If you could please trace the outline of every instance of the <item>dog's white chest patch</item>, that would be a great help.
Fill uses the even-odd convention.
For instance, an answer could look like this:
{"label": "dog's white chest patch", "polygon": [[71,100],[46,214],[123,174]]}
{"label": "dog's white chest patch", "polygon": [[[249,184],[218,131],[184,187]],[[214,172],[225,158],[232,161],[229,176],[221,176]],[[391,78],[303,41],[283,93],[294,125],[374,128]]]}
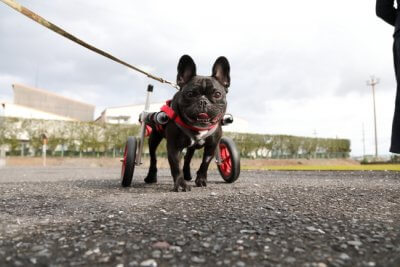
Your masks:
{"label": "dog's white chest patch", "polygon": [[203,130],[205,131],[198,131],[200,132],[196,135],[196,139],[201,139],[210,131],[207,130]]}
{"label": "dog's white chest patch", "polygon": [[192,138],[192,142],[191,146],[195,144],[202,145],[205,143],[205,137],[207,137],[207,136],[210,131],[209,130],[205,130],[203,131],[199,131],[194,137],[194,141]]}

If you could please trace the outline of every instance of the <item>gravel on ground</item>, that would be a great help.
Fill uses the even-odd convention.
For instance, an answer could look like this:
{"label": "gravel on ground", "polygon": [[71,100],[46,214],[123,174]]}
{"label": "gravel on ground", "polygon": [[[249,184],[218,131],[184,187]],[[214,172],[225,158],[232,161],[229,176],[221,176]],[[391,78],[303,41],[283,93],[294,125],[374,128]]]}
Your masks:
{"label": "gravel on ground", "polygon": [[232,184],[226,184],[215,170],[209,171],[209,182],[206,188],[193,187],[191,192],[172,192],[172,179],[168,169],[159,169],[159,183],[150,185],[144,184],[145,168],[137,168],[132,187],[121,188],[118,168],[30,167],[9,167],[0,170],[0,266],[236,266],[400,266],[400,177],[398,172],[297,172],[243,171],[238,181]]}

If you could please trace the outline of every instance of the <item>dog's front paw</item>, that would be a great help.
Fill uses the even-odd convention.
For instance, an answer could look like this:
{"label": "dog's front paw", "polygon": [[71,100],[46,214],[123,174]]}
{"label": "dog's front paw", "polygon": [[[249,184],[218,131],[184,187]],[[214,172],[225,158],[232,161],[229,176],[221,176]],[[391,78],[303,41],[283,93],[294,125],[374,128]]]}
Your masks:
{"label": "dog's front paw", "polygon": [[190,169],[185,169],[184,167],[183,171],[184,175],[184,180],[189,181],[193,180],[192,179],[192,178],[191,174]]}
{"label": "dog's front paw", "polygon": [[206,187],[207,185],[207,178],[203,176],[197,176],[196,180],[195,181],[196,186],[199,187]]}
{"label": "dog's front paw", "polygon": [[191,186],[186,183],[183,177],[178,177],[175,182],[174,185],[174,189],[173,187],[172,191],[177,192],[179,192],[179,188],[181,187],[183,192],[190,191],[191,191]]}
{"label": "dog's front paw", "polygon": [[145,179],[144,180],[145,183],[157,183],[157,169],[152,169],[154,170],[149,169],[149,171]]}

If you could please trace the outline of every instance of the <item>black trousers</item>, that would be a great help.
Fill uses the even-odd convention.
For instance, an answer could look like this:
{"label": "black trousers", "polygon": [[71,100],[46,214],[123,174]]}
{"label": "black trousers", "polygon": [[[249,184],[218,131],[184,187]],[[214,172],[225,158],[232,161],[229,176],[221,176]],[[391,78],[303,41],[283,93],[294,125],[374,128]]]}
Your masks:
{"label": "black trousers", "polygon": [[397,83],[397,90],[395,104],[395,109],[392,127],[392,136],[391,143],[390,152],[400,154],[400,34],[396,34],[394,41],[393,51],[394,59],[394,64]]}

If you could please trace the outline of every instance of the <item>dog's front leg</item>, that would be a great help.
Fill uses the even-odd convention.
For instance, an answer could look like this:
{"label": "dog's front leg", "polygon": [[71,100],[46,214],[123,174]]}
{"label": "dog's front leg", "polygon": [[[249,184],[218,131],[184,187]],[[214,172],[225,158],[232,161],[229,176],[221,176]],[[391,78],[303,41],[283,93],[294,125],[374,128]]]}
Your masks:
{"label": "dog's front leg", "polygon": [[184,179],[187,181],[191,181],[192,179],[190,168],[190,166],[191,160],[194,154],[195,150],[193,147],[188,147],[187,150],[186,154],[184,158],[184,163],[183,167]]}
{"label": "dog's front leg", "polygon": [[162,139],[162,137],[159,133],[154,130],[151,134],[148,140],[149,147],[150,161],[150,165],[148,173],[145,179],[143,180],[147,183],[156,183],[157,181],[157,163],[156,150],[158,146]]}
{"label": "dog's front leg", "polygon": [[204,152],[202,162],[198,171],[197,172],[197,176],[195,182],[196,186],[201,187],[206,187],[207,185],[207,173],[209,165],[213,158],[215,154],[216,147],[217,147],[215,143],[207,145],[204,148]]}
{"label": "dog's front leg", "polygon": [[173,191],[177,192],[179,191],[179,187],[182,187],[183,192],[184,191],[191,191],[191,186],[187,185],[184,179],[183,172],[180,166],[181,156],[182,151],[178,149],[174,146],[170,144],[167,144],[168,154],[168,159],[171,171],[171,175],[172,175],[174,180],[174,184]]}

